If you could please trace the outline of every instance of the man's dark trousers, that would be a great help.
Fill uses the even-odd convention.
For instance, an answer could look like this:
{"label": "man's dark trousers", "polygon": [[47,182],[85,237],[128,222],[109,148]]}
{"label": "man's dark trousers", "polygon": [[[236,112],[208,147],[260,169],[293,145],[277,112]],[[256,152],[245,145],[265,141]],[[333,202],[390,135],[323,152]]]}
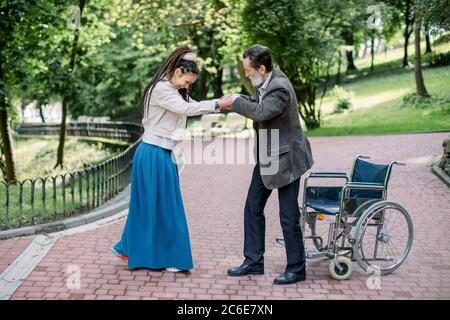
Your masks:
{"label": "man's dark trousers", "polygon": [[[265,223],[264,208],[272,190],[265,188],[260,174],[259,163],[254,168],[253,174],[246,201],[244,213],[244,248],[245,264],[260,266],[264,264],[265,240]],[[290,272],[297,273],[305,271],[304,243],[299,221],[300,213],[298,201],[300,178],[291,183],[278,189],[278,194],[280,210],[280,219],[286,248],[287,262],[286,272]]]}

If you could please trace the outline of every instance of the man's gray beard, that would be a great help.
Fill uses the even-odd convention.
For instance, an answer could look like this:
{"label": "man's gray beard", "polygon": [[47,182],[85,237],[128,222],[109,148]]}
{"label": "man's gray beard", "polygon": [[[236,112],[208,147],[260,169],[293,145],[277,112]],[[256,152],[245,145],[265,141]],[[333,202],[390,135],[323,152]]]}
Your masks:
{"label": "man's gray beard", "polygon": [[261,80],[259,84],[255,85],[255,84],[252,78],[250,78],[251,81],[253,86],[258,89],[261,87],[264,82],[264,78],[261,76],[260,80],[261,78]]}

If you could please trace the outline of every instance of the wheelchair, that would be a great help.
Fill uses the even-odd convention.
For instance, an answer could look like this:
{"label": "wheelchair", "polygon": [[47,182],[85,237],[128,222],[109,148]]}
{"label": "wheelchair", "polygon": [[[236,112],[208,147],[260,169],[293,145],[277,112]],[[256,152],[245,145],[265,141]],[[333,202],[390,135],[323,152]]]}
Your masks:
{"label": "wheelchair", "polygon": [[[335,172],[312,172],[304,179],[303,202],[300,208],[301,215],[300,223],[304,237],[304,243],[307,239],[314,244],[314,249],[305,249],[305,255],[306,259],[330,258],[329,271],[331,278],[338,280],[349,279],[353,271],[353,260],[368,274],[387,275],[398,269],[408,256],[413,242],[413,223],[408,211],[398,202],[387,200],[387,192],[389,180],[393,165],[407,165],[403,162],[395,161],[388,164],[377,164],[366,161],[368,156],[358,155],[354,160],[350,176],[345,173]],[[342,179],[345,183],[338,186],[326,186],[308,184],[313,179],[319,179],[323,181],[329,179]],[[279,244],[284,245],[283,237],[275,239]],[[310,232],[306,235],[305,230],[306,224],[309,228]]]}

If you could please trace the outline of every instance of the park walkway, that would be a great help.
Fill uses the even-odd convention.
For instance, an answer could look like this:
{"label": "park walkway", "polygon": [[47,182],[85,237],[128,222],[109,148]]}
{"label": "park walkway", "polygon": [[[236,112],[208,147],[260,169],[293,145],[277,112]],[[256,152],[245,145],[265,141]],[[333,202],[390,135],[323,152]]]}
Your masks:
{"label": "park walkway", "polygon": [[[189,226],[195,267],[189,274],[161,272],[146,270],[130,270],[110,253],[110,248],[120,237],[124,223],[123,219],[92,230],[58,238],[45,256],[11,296],[10,299],[411,299],[450,299],[450,189],[430,171],[429,165],[438,160],[442,150],[441,143],[448,133],[375,136],[329,137],[310,138],[315,160],[314,171],[349,171],[355,154],[371,154],[374,162],[388,162],[393,159],[407,161],[407,167],[394,167],[390,185],[388,198],[402,203],[409,211],[413,219],[415,236],[412,250],[406,262],[395,273],[381,278],[380,289],[368,289],[367,276],[355,263],[352,278],[346,281],[330,280],[328,273],[328,261],[307,261],[308,276],[305,282],[284,286],[272,285],[273,278],[284,271],[285,250],[275,242],[275,237],[282,235],[278,215],[278,201],[276,191],[270,197],[266,209],[266,240],[265,275],[236,278],[227,276],[226,271],[229,267],[239,265],[242,261],[243,229],[243,207],[253,168],[252,164],[232,165],[187,165],[181,177],[182,190]],[[35,237],[34,236],[0,241],[0,273],[18,256]],[[73,286],[73,270],[78,271],[80,276],[79,288]]]}

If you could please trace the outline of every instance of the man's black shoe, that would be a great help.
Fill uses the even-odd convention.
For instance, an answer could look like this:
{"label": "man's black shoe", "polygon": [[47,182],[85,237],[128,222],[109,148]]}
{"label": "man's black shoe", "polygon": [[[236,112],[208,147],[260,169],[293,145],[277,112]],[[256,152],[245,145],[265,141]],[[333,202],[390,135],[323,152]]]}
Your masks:
{"label": "man's black shoe", "polygon": [[274,279],[274,284],[279,284],[281,285],[286,284],[290,284],[298,282],[303,281],[306,279],[306,276],[304,272],[297,273],[287,272],[283,274]]}
{"label": "man's black shoe", "polygon": [[246,265],[248,264],[242,264],[241,266],[229,269],[227,272],[229,276],[236,276],[257,275],[263,275],[264,273],[264,266],[260,265],[256,266]]}

